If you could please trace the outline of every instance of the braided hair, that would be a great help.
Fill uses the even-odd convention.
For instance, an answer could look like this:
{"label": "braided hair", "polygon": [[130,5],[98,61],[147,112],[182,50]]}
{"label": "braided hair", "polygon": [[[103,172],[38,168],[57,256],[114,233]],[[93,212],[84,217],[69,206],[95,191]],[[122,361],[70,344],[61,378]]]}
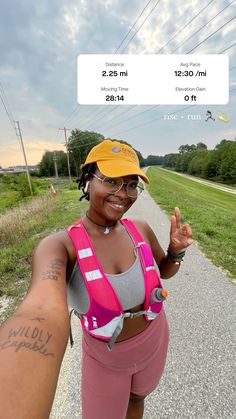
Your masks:
{"label": "braided hair", "polygon": [[96,163],[92,163],[85,165],[82,169],[82,171],[78,179],[77,180],[78,185],[78,189],[82,189],[83,194],[82,195],[79,200],[80,201],[84,199],[88,200],[89,202],[89,193],[86,189],[86,185],[89,180],[90,178],[91,180],[92,174],[96,172],[97,167]]}

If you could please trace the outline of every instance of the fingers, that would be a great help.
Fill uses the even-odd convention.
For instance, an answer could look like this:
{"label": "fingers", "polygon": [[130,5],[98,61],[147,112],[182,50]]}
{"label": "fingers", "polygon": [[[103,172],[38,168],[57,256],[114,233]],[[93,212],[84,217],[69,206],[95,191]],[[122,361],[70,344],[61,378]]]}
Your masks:
{"label": "fingers", "polygon": [[170,234],[174,234],[176,231],[176,230],[180,228],[180,211],[178,207],[175,207],[174,209],[174,213],[171,217],[170,222],[171,223],[170,230]]}
{"label": "fingers", "polygon": [[189,224],[186,224],[184,225],[186,237],[187,236],[190,238],[192,238],[192,230]]}
{"label": "fingers", "polygon": [[179,228],[180,228],[180,211],[178,207],[175,207],[174,210],[174,215],[176,219],[176,227]]}
{"label": "fingers", "polygon": [[177,251],[184,250],[193,243],[192,234],[192,230],[189,224],[185,224],[181,225],[180,218],[180,211],[178,207],[174,207],[174,213],[171,218],[170,221],[171,225],[170,226],[170,244],[171,242],[173,248],[179,250]]}
{"label": "fingers", "polygon": [[184,247],[188,247],[189,246],[193,243],[192,234],[192,230],[189,224],[183,224],[181,228],[181,232],[182,240],[180,239]]}
{"label": "fingers", "polygon": [[175,215],[172,215],[170,221],[170,236],[171,236],[175,233],[177,229],[176,224],[176,219]]}
{"label": "fingers", "polygon": [[187,241],[187,246],[188,246],[193,243],[192,236],[192,230],[189,224],[184,224],[182,227],[182,234],[186,237]]}

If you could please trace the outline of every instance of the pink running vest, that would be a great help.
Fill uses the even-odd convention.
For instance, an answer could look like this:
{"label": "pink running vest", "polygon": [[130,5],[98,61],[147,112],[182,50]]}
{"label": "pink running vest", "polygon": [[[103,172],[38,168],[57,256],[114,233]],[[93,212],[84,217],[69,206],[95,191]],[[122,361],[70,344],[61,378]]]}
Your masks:
{"label": "pink running vest", "polygon": [[73,225],[67,228],[66,230],[73,243],[76,250],[77,262],[81,271],[88,293],[90,301],[90,305],[87,313],[79,313],[73,310],[75,314],[79,317],[83,329],[94,337],[109,341],[107,348],[111,350],[113,345],[123,326],[123,319],[129,317],[133,318],[139,316],[144,315],[147,320],[152,320],[156,318],[161,310],[163,302],[162,301],[149,305],[151,291],[155,288],[162,288],[160,279],[155,267],[152,252],[149,245],[143,239],[141,235],[132,221],[127,219],[119,220],[128,231],[135,243],[141,263],[144,275],[145,295],[144,310],[134,313],[128,312],[124,312],[115,292],[104,273],[96,257],[91,241],[81,220],[76,221]]}

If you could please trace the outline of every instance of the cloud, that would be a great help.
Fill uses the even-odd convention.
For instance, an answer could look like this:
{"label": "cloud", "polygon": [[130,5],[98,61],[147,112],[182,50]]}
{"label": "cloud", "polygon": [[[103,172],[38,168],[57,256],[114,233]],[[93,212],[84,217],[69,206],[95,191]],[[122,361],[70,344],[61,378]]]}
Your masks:
{"label": "cloud", "polygon": [[[54,144],[58,134],[58,128],[62,128],[68,120],[70,128],[79,127],[83,120],[88,122],[84,129],[91,129],[97,107],[83,107],[83,113],[73,113],[74,118],[66,118],[71,115],[77,100],[76,83],[76,65],[77,55],[83,53],[114,53],[147,3],[140,0],[43,0],[37,2],[23,0],[12,0],[11,4],[2,1],[0,19],[0,47],[1,51],[0,70],[0,80],[4,87],[14,118],[20,121],[24,137],[27,142],[34,138]],[[179,0],[177,8],[175,0],[161,0],[153,12],[131,41],[129,41],[158,0],[153,0],[121,46],[120,51],[129,43],[124,52],[138,54],[154,53],[166,44],[176,33],[181,28],[210,1],[204,0],[203,4],[198,0]],[[226,5],[223,0],[219,0],[217,6],[213,3],[181,33],[166,46],[162,53],[170,53]],[[196,49],[196,53],[217,53],[234,42],[234,21]],[[186,53],[235,14],[236,6],[232,5],[179,49],[176,53]],[[16,141],[14,132],[6,118],[4,109],[0,107],[1,141],[11,145]],[[148,113],[131,121],[125,126],[130,127],[147,120]],[[235,47],[226,52],[230,57],[230,66],[235,65]],[[135,141],[142,140],[137,131],[130,131],[125,139],[129,142],[129,138],[136,137]],[[100,126],[109,119],[112,107],[106,112],[100,122]],[[232,84],[236,83],[233,71],[230,75]]]}

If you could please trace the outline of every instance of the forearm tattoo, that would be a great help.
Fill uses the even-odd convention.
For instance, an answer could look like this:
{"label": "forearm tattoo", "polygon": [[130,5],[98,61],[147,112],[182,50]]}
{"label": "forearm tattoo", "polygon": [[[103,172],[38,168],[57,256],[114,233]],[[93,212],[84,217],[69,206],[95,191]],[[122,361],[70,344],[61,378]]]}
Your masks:
{"label": "forearm tattoo", "polygon": [[0,343],[0,351],[10,348],[12,348],[16,353],[25,349],[36,352],[46,357],[55,357],[54,353],[49,351],[47,346],[52,338],[52,334],[44,330],[37,327],[25,326],[21,326],[16,328],[12,327],[8,332],[7,339],[2,343]]}
{"label": "forearm tattoo", "polygon": [[53,280],[58,281],[62,275],[62,268],[64,265],[64,263],[62,259],[57,258],[55,259],[54,259],[48,263],[47,268],[42,274],[42,279],[45,280]]}

